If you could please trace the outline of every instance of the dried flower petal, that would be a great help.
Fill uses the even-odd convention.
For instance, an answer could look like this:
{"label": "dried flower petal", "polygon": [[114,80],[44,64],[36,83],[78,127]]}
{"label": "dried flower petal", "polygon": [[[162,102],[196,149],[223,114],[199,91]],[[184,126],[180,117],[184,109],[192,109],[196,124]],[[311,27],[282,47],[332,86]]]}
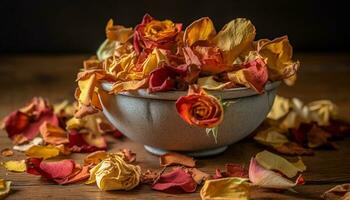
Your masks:
{"label": "dried flower petal", "polygon": [[160,165],[163,166],[178,165],[176,164],[181,165],[189,167],[195,167],[195,160],[191,157],[189,157],[185,155],[173,152],[169,152],[169,153],[164,154],[160,156]]}
{"label": "dried flower petal", "polygon": [[106,150],[107,146],[107,145],[106,141],[104,137],[100,135],[96,135],[89,133],[83,134],[85,133],[79,133],[79,132],[75,130],[71,130],[69,133],[69,143],[67,146],[74,152],[93,152],[99,150]]}
{"label": "dried flower petal", "polygon": [[256,91],[260,93],[262,93],[267,82],[268,78],[268,71],[266,67],[265,61],[264,61],[260,58],[258,58],[258,59],[247,62],[242,65],[243,68],[237,71],[227,73],[228,79],[232,81],[233,83],[243,85]]}
{"label": "dried flower petal", "polygon": [[296,143],[294,142],[290,142],[274,147],[275,150],[280,153],[293,156],[298,155],[313,155],[314,153],[315,152],[311,149],[308,149],[304,148]]}
{"label": "dried flower petal", "polygon": [[209,180],[205,181],[205,183],[200,192],[201,198],[203,200],[229,200],[233,199],[238,200],[248,200],[249,198],[249,186],[248,179],[240,178],[232,177],[234,178],[228,178]]}
{"label": "dried flower petal", "polygon": [[212,39],[216,34],[215,28],[213,24],[213,23],[209,17],[203,17],[191,23],[185,30],[183,38],[183,43],[186,45],[191,46],[197,42],[204,41],[208,41]]}
{"label": "dried flower petal", "polygon": [[36,145],[31,147],[25,152],[26,156],[33,158],[41,158],[46,159],[55,157],[59,155],[60,154],[60,150],[56,147],[52,146],[40,146]]}
{"label": "dried flower petal", "polygon": [[306,170],[306,166],[305,166],[300,158],[298,162],[292,163],[282,157],[265,150],[256,154],[255,159],[260,165],[266,169],[272,170],[276,170],[280,172],[289,178],[291,178],[295,176],[300,172],[302,172]]}
{"label": "dried flower petal", "polygon": [[40,169],[44,172],[49,175],[50,178],[55,179],[61,179],[65,178],[71,174],[72,173],[75,166],[75,162],[73,160],[65,159],[67,160],[63,160],[55,162],[41,162],[40,165]]}
{"label": "dried flower petal", "polygon": [[174,88],[175,86],[175,73],[169,69],[167,68],[162,68],[164,67],[156,69],[152,72],[151,71],[149,82],[149,88],[148,88],[150,93],[157,92],[165,92],[170,90]]}
{"label": "dried flower petal", "polygon": [[84,158],[84,165],[95,165],[99,164],[102,160],[106,159],[108,154],[106,151],[96,151],[94,152],[93,152],[88,155]]}
{"label": "dried flower petal", "polygon": [[323,199],[328,200],[348,200],[350,197],[350,184],[348,183],[344,183],[346,184],[338,185],[325,192],[324,193],[322,196]]}
{"label": "dried flower petal", "polygon": [[186,169],[189,174],[191,174],[192,177],[195,182],[199,185],[204,181],[209,179],[210,177],[210,175],[196,168],[188,168]]}
{"label": "dried flower petal", "polygon": [[3,156],[8,157],[13,156],[14,152],[9,148],[5,148],[1,150],[1,156]]}
{"label": "dried flower petal", "polygon": [[42,145],[44,141],[43,140],[41,137],[37,137],[35,138],[28,143],[22,144],[21,145],[17,145],[13,146],[13,148],[14,150],[24,152],[31,148],[33,146],[38,145]]}
{"label": "dried flower petal", "polygon": [[124,148],[124,149],[121,150],[121,152],[124,156],[124,160],[128,163],[132,163],[136,161],[136,153],[133,152],[129,149]]}
{"label": "dried flower petal", "polygon": [[15,161],[17,160],[9,160],[11,161],[7,161],[3,163],[1,163],[3,167],[5,167],[8,171],[17,172],[24,172],[26,171],[26,167],[25,160]]}
{"label": "dried flower petal", "polygon": [[231,82],[219,82],[214,79],[214,76],[206,76],[198,79],[198,85],[202,88],[208,90],[221,90],[227,87],[229,87],[233,85]]}
{"label": "dried flower petal", "polygon": [[146,172],[142,173],[140,182],[146,184],[152,184],[159,178],[160,174],[158,171],[148,170]]}
{"label": "dried flower petal", "polygon": [[282,97],[278,95],[276,95],[273,105],[267,117],[267,118],[275,120],[278,120],[285,116],[289,112],[290,108],[290,104],[289,99]]}
{"label": "dried flower petal", "polygon": [[274,127],[269,127],[269,128],[261,130],[258,130],[255,136],[254,135],[254,139],[260,143],[273,147],[279,146],[289,142],[289,139],[283,134],[281,132],[278,128]]}
{"label": "dried flower petal", "polygon": [[282,36],[284,37],[277,38],[271,41],[267,40],[262,40],[258,41],[258,51],[261,56],[267,59],[267,63],[269,75],[269,79],[272,81],[280,80],[288,78],[294,75],[298,69],[300,64],[299,61],[292,61],[292,47],[290,44],[287,36]]}
{"label": "dried flower petal", "polygon": [[232,64],[235,59],[248,47],[252,44],[256,34],[255,28],[251,21],[243,18],[238,18],[233,20],[224,26],[220,32],[214,37],[213,42],[224,53],[225,63]]}
{"label": "dried flower petal", "polygon": [[197,183],[195,182],[190,174],[185,172],[182,168],[177,168],[172,171],[168,173],[162,174],[157,181],[152,187],[152,189],[165,192],[172,193],[180,193],[187,192],[185,193],[195,192],[197,185]]}
{"label": "dried flower petal", "polygon": [[40,97],[34,97],[28,105],[18,110],[13,112],[4,119],[4,127],[14,144],[21,144],[31,140],[37,136],[39,132],[39,127],[45,122],[49,122],[55,125],[58,125],[58,120],[57,116],[53,112],[52,108],[47,101]]}
{"label": "dried flower petal", "polygon": [[89,167],[87,166],[80,167],[80,166],[76,164],[74,169],[73,169],[72,173],[64,178],[60,179],[54,179],[58,184],[63,185],[70,184],[82,181],[88,179],[90,175],[89,172]]}
{"label": "dried flower petal", "polygon": [[64,144],[69,142],[67,136],[66,132],[61,128],[59,127],[46,122],[40,126],[40,132],[43,138],[46,143],[55,145]]}
{"label": "dried flower petal", "polygon": [[86,184],[96,183],[99,188],[104,191],[111,190],[130,190],[137,186],[140,182],[141,170],[139,166],[126,163],[123,158],[123,155],[120,153],[116,153],[112,154],[109,154],[107,158],[90,170],[90,177]]}
{"label": "dried flower petal", "polygon": [[106,35],[107,39],[114,41],[119,41],[117,42],[123,43],[127,42],[131,37],[133,32],[132,28],[125,28],[124,26],[118,25],[114,25],[113,21],[114,20],[110,19],[107,24],[106,27]]}
{"label": "dried flower petal", "polygon": [[0,191],[0,197],[1,199],[6,197],[9,194],[11,185],[12,182],[10,181],[5,181],[4,179],[0,179],[0,186],[1,184]]}
{"label": "dried flower petal", "polygon": [[27,169],[27,173],[35,175],[41,175],[42,177],[55,182],[59,184],[68,184],[73,183],[87,179],[89,176],[88,170],[88,166],[80,167],[80,165],[75,163],[74,160],[67,159],[59,161],[47,162],[43,161],[39,158],[28,158],[26,161]]}
{"label": "dried flower petal", "polygon": [[279,174],[270,170],[266,169],[259,165],[255,158],[252,158],[250,163],[249,172],[249,178],[251,182],[255,185],[266,188],[281,189],[288,189],[293,187],[299,184],[303,184],[305,182],[301,181],[303,180],[301,176],[298,177],[295,183],[285,178]]}

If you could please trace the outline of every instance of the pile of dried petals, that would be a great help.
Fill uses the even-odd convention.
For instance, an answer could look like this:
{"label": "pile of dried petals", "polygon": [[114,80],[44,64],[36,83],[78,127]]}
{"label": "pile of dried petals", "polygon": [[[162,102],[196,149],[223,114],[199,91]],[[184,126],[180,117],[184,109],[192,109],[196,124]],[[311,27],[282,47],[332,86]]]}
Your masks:
{"label": "pile of dried petals", "polygon": [[292,84],[296,79],[296,74],[300,62],[292,60],[292,48],[287,36],[280,37],[273,40],[263,39],[255,41],[256,29],[250,20],[242,18],[232,20],[217,32],[211,19],[207,17],[199,18],[184,29],[181,23],[175,23],[169,20],[158,20],[146,14],[140,23],[133,28],[129,28],[119,25],[114,25],[112,19],[106,24],[106,39],[98,50],[97,56],[84,61],[84,67],[77,77],[78,87],[75,94],[79,109],[75,116],[79,118],[96,112],[102,109],[99,98],[103,98],[106,94],[101,85],[104,81],[113,85],[110,93],[116,94],[120,92],[142,89],[146,89],[151,93],[175,90],[188,90],[188,95],[180,97],[176,103],[177,110],[182,119],[189,124],[209,129],[208,133],[213,132],[216,137],[215,129],[223,120],[224,110],[218,98],[210,95],[203,90],[221,90],[239,87],[247,87],[263,94],[266,83],[283,80],[288,84]]}
{"label": "pile of dried petals", "polygon": [[289,155],[313,155],[313,149],[323,147],[338,148],[332,140],[342,137],[350,133],[350,123],[341,119],[338,115],[337,106],[329,100],[321,100],[315,101],[305,104],[300,100],[296,98],[288,99],[280,96],[276,96],[274,104],[265,122],[255,131],[254,139],[260,143],[268,146],[272,148],[277,152]]}

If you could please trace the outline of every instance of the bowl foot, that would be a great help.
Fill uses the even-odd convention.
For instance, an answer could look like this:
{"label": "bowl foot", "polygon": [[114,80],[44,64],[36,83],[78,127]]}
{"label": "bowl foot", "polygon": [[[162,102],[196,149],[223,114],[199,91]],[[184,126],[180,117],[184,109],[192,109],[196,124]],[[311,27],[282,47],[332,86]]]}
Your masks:
{"label": "bowl foot", "polygon": [[[182,153],[192,157],[203,157],[215,155],[219,154],[225,151],[228,147],[229,146],[222,146],[224,147],[220,147],[212,149],[195,151],[182,151],[178,153]],[[170,151],[166,150],[150,146],[146,145],[144,145],[145,149],[152,154],[157,155],[159,156],[164,154]]]}

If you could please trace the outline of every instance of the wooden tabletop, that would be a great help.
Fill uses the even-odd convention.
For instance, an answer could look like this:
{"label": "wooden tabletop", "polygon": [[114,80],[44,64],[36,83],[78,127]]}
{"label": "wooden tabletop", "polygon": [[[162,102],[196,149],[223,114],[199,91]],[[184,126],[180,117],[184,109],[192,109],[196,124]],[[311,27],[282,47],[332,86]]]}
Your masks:
{"label": "wooden tabletop", "polygon": [[[74,81],[76,73],[81,66],[83,60],[89,56],[83,55],[10,55],[0,57],[0,118],[21,106],[33,96],[40,96],[47,97],[52,103],[65,99],[73,100],[75,85]],[[299,98],[306,102],[319,99],[329,99],[335,102],[340,108],[340,114],[350,120],[350,54],[299,54],[295,56],[302,62],[297,83],[294,87],[280,86],[278,93],[283,96]],[[199,188],[196,193],[175,195],[154,191],[147,185],[142,185],[131,191],[124,191],[102,192],[94,185],[75,184],[62,186],[43,181],[39,177],[23,173],[8,172],[0,167],[0,177],[13,182],[12,191],[7,199],[137,199],[200,199]],[[252,192],[251,199],[318,199],[323,192],[339,183],[350,183],[350,136],[344,140],[337,142],[340,150],[317,150],[314,156],[308,156],[302,157],[308,169],[305,173],[306,185],[296,187],[297,193],[288,192],[279,193],[261,189]],[[231,162],[244,164],[248,165],[251,157],[265,148],[248,138],[235,144],[231,145],[227,151],[220,155],[207,158],[198,159],[198,168],[206,172],[213,174],[216,168],[223,168],[225,163]],[[125,138],[120,140],[108,138],[109,151],[116,151],[122,148],[128,148],[137,153],[137,162],[143,169],[159,169],[158,157],[151,155],[144,150],[143,146]],[[0,149],[7,147],[13,147],[5,132],[0,131]],[[16,152],[14,157],[4,158],[0,156],[0,161],[26,158],[23,154]],[[80,162],[85,154],[74,153],[70,157]]]}

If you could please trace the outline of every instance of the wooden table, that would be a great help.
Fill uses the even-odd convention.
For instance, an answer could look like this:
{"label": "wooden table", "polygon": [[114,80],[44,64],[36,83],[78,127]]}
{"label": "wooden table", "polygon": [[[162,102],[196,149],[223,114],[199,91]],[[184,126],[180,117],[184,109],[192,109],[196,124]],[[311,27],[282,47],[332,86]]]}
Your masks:
{"label": "wooden table", "polygon": [[[76,73],[87,55],[26,55],[12,56],[0,56],[0,118],[21,106],[33,96],[44,96],[53,102],[65,99],[73,100],[75,85],[74,81]],[[350,54],[300,54],[295,56],[302,62],[298,83],[292,87],[280,86],[279,94],[288,97],[298,97],[307,102],[318,99],[330,99],[340,106],[340,114],[350,119]],[[196,193],[176,195],[153,191],[146,184],[128,192],[121,191],[107,192],[102,192],[94,185],[75,184],[64,186],[55,185],[51,183],[43,181],[38,177],[24,173],[16,173],[8,172],[1,168],[0,177],[13,181],[12,191],[7,199],[134,199],[199,199],[199,189]],[[339,150],[318,150],[314,156],[302,157],[308,169],[305,173],[306,185],[296,187],[297,193],[288,192],[278,193],[261,189],[252,193],[252,199],[318,199],[323,192],[337,184],[350,182],[350,138],[338,142]],[[199,168],[204,171],[213,174],[216,168],[223,168],[225,163],[230,162],[248,164],[250,157],[265,148],[251,140],[246,139],[233,145],[224,153],[218,156],[200,159],[198,160]],[[122,148],[129,148],[137,153],[138,164],[145,168],[159,169],[158,158],[146,152],[142,146],[127,139],[117,140],[108,137],[110,151],[116,151]],[[5,132],[0,131],[0,149],[12,146]],[[25,158],[23,154],[16,152],[14,157],[5,158],[0,157],[1,161],[9,159],[21,159]],[[85,155],[76,153],[70,156],[80,162]]]}

